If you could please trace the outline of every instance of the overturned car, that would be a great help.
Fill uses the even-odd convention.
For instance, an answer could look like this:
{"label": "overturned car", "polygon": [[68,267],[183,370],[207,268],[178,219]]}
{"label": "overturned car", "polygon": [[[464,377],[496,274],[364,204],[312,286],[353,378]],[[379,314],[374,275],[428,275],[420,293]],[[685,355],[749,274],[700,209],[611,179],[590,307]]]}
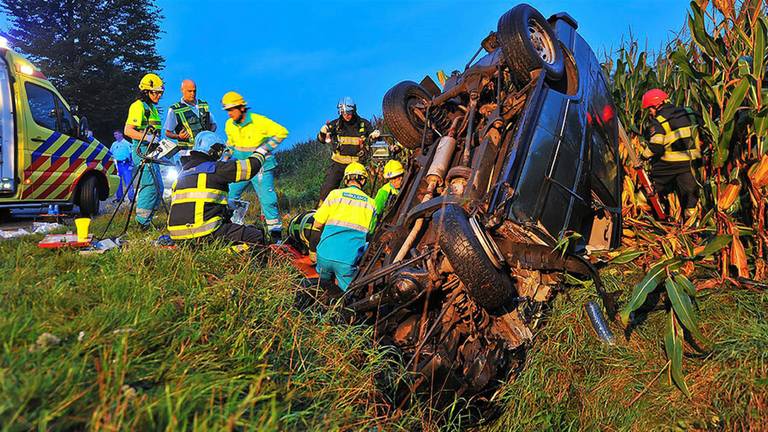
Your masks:
{"label": "overturned car", "polygon": [[[398,347],[417,377],[408,390],[455,396],[487,395],[519,366],[543,306],[563,284],[564,271],[595,277],[597,288],[602,289],[595,271],[583,255],[587,250],[615,248],[620,243],[622,182],[618,146],[618,120],[602,69],[590,47],[577,32],[577,22],[564,12],[546,19],[533,7],[522,4],[505,13],[462,72],[453,72],[441,88],[427,76],[421,83],[402,81],[387,92],[383,101],[383,119],[396,140],[413,151],[399,198],[383,215],[350,289],[351,307],[360,319],[375,325],[384,342]],[[553,251],[565,238],[571,239],[563,253]],[[601,291],[605,307],[612,313],[611,298]]]}

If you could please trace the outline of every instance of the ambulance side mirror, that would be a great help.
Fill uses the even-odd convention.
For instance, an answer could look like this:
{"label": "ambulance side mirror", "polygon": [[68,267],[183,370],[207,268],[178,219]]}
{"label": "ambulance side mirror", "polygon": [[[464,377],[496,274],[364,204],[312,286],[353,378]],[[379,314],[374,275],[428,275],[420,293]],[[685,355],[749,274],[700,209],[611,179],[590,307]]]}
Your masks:
{"label": "ambulance side mirror", "polygon": [[84,116],[80,118],[78,134],[81,139],[85,139],[88,138],[89,126],[87,118]]}

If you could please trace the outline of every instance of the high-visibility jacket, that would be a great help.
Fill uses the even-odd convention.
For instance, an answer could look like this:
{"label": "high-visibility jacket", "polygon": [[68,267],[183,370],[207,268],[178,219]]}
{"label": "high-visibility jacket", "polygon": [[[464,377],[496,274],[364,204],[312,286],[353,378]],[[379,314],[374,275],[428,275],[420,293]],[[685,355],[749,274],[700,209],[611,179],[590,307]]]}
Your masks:
{"label": "high-visibility jacket", "polygon": [[679,107],[669,104],[664,104],[659,108],[655,117],[650,119],[650,130],[651,134],[649,150],[662,161],[670,163],[683,162],[688,163],[693,160],[701,158],[701,143],[696,129],[698,124],[695,113],[690,108],[684,107]]}
{"label": "high-visibility jacket", "polygon": [[[320,232],[319,241],[316,245],[317,256],[327,260],[353,265],[362,254],[366,243],[368,234],[372,233],[376,223],[376,217],[375,202],[355,185],[331,191],[314,216],[313,231],[313,238]],[[311,250],[315,249],[314,240],[310,246]]]}
{"label": "high-visibility jacket", "polygon": [[190,158],[172,188],[171,204],[168,221],[168,229],[172,239],[179,240],[199,238],[210,234],[217,230],[223,223],[228,222],[229,211],[227,205],[228,183],[248,180],[257,175],[265,158],[259,153],[253,153],[249,158],[241,160],[231,160],[226,162],[214,161],[197,152],[192,152]]}
{"label": "high-visibility jacket", "polygon": [[271,153],[278,145],[278,140],[281,140],[288,136],[288,130],[283,126],[264,116],[253,113],[246,113],[242,123],[237,123],[231,119],[227,120],[225,127],[228,142],[228,146],[233,150],[233,157],[240,160],[248,158],[257,149],[264,144],[270,152],[265,159],[263,167],[265,171],[272,169],[277,165],[273,155]]}
{"label": "high-visibility jacket", "polygon": [[198,113],[189,105],[180,101],[170,106],[176,119],[176,127],[174,132],[178,134],[181,130],[186,129],[190,136],[188,140],[177,139],[177,143],[181,150],[190,150],[193,146],[195,136],[199,133],[206,130],[210,130],[211,126],[210,111],[208,103],[198,99],[197,104]]}
{"label": "high-visibility jacket", "polygon": [[[346,165],[353,162],[358,162],[361,153],[365,148],[368,141],[368,137],[374,130],[371,124],[368,120],[361,118],[357,114],[347,123],[341,116],[327,124],[328,133],[329,133],[335,146],[332,158],[333,161]],[[318,140],[324,141],[325,137],[318,133]]]}
{"label": "high-visibility jacket", "polygon": [[394,200],[399,194],[399,190],[393,186],[391,182],[388,182],[380,188],[377,192],[375,199],[375,203],[376,207],[377,215],[383,215],[384,211],[390,202]]}
{"label": "high-visibility jacket", "polygon": [[[159,114],[155,105],[139,100],[135,100],[130,106],[126,124],[134,126],[137,130],[142,131],[149,126],[157,130],[159,130],[161,126],[161,122]],[[137,140],[133,140],[134,144],[137,144]]]}

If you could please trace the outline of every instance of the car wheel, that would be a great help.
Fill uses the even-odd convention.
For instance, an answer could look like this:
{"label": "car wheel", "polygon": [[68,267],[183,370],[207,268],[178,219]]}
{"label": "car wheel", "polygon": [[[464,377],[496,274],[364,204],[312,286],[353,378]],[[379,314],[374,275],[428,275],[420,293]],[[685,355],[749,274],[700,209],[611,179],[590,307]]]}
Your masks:
{"label": "car wheel", "polygon": [[431,98],[427,91],[421,86],[411,81],[403,81],[391,88],[384,96],[382,109],[384,121],[397,141],[407,148],[414,149],[421,145],[425,124],[423,120],[423,111],[421,118],[416,114],[418,104],[426,104]]}
{"label": "car wheel", "polygon": [[497,38],[501,47],[505,62],[519,81],[525,83],[530,81],[530,72],[537,69],[543,69],[550,80],[559,80],[564,75],[564,55],[559,42],[551,26],[539,12],[529,5],[521,4],[508,11],[499,20],[497,28]]}
{"label": "car wheel", "polygon": [[79,207],[80,213],[84,218],[98,215],[100,207],[98,179],[92,175],[84,179],[79,186],[78,191],[78,200],[77,202]]}
{"label": "car wheel", "polygon": [[468,290],[469,294],[476,303],[488,310],[494,310],[505,304],[512,298],[514,291],[513,283],[509,276],[496,268],[486,253],[480,241],[474,234],[467,215],[459,205],[450,204],[435,212],[432,218],[440,224],[438,239],[440,247],[450,263],[456,275]]}

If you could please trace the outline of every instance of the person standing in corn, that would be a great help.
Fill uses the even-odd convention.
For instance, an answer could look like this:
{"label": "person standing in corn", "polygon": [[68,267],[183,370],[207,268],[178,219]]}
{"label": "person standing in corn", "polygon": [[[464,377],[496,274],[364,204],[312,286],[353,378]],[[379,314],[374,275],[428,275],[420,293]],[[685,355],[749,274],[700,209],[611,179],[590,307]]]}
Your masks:
{"label": "person standing in corn", "polygon": [[260,171],[268,150],[265,145],[260,146],[245,159],[239,160],[219,161],[226,145],[216,142],[216,137],[213,133],[207,132],[198,135],[183,169],[173,187],[168,223],[168,230],[172,239],[176,241],[182,241],[220,238],[237,245],[237,250],[244,250],[253,245],[260,245],[264,243],[264,234],[260,228],[253,226],[230,223],[227,202],[228,187],[232,182],[249,180]]}
{"label": "person standing in corn", "polygon": [[257,148],[267,148],[266,157],[258,174],[248,181],[229,184],[229,197],[230,201],[239,199],[250,182],[258,196],[261,207],[271,238],[275,241],[279,241],[282,236],[282,227],[274,185],[274,169],[277,165],[274,157],[271,153],[288,136],[288,130],[279,124],[264,116],[248,112],[247,104],[243,97],[234,91],[230,91],[222,97],[222,105],[229,118],[226,123],[225,128],[229,147],[235,160],[241,160],[248,159]]}
{"label": "person standing in corn", "polygon": [[[141,162],[139,155],[147,152],[148,143],[154,133],[159,133],[161,126],[161,121],[156,106],[164,91],[163,81],[159,76],[153,73],[149,73],[142,78],[139,84],[140,96],[129,108],[128,116],[124,129],[124,135],[133,140],[134,148],[132,155],[134,166],[138,167]],[[163,193],[163,185],[159,167],[153,164],[145,164],[141,175],[138,180],[139,184],[136,206],[136,220],[142,229],[149,229],[155,210],[159,206]]]}
{"label": "person standing in corn", "polygon": [[686,107],[678,107],[671,104],[667,93],[659,89],[651,89],[642,96],[642,108],[649,111],[650,143],[643,153],[643,157],[651,160],[651,176],[655,189],[661,196],[676,193],[684,214],[684,220],[696,215],[696,208],[699,198],[699,188],[695,173],[701,158],[701,142],[696,129],[698,122],[694,111]]}
{"label": "person standing in corn", "polygon": [[346,96],[339,100],[337,107],[339,117],[322,126],[316,140],[331,144],[333,148],[332,160],[320,190],[319,200],[320,205],[331,190],[338,188],[345,169],[350,163],[357,162],[364,156],[367,150],[368,143],[380,136],[380,131],[374,128],[369,121],[360,117],[357,112],[356,102],[350,97]]}
{"label": "person standing in corn", "polygon": [[389,160],[385,165],[383,175],[387,182],[377,192],[375,199],[376,211],[379,216],[383,215],[385,210],[392,201],[398,196],[402,185],[404,173],[405,172],[402,164],[396,160]]}
{"label": "person standing in corn", "polygon": [[346,187],[331,191],[315,214],[310,241],[310,254],[316,253],[317,267],[321,285],[331,292],[336,291],[333,283],[334,277],[342,291],[346,290],[357,272],[356,264],[365,251],[368,235],[372,233],[376,223],[375,201],[365,194],[362,189],[368,179],[368,173],[362,164],[354,162],[346,166],[343,177]]}

